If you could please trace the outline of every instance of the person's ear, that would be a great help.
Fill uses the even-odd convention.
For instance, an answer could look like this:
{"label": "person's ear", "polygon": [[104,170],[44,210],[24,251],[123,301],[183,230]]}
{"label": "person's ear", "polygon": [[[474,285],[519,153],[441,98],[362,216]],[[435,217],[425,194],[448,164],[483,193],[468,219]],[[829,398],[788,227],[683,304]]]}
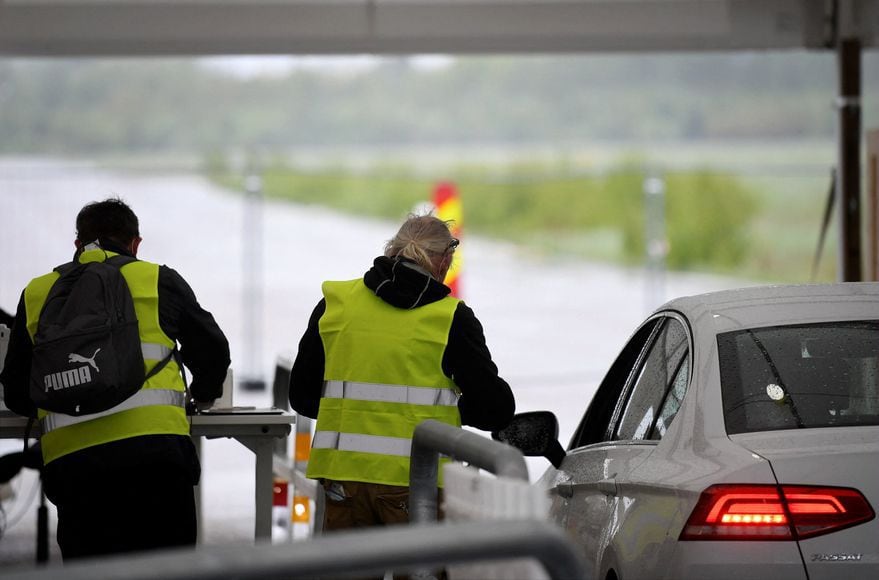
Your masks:
{"label": "person's ear", "polygon": [[435,276],[437,280],[442,283],[444,280],[450,268],[452,259],[452,254],[447,254],[442,257]]}
{"label": "person's ear", "polygon": [[139,246],[142,239],[141,237],[134,237],[131,242],[128,249],[129,249],[132,255],[136,257]]}
{"label": "person's ear", "polygon": [[74,242],[74,243],[76,250],[80,250],[82,247],[82,243],[79,239],[75,239]]}

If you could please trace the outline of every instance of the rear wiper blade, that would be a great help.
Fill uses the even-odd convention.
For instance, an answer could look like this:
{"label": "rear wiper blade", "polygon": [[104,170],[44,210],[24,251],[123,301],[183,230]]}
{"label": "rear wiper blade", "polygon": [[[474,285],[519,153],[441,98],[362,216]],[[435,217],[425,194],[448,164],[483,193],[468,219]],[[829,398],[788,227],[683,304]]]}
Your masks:
{"label": "rear wiper blade", "polygon": [[776,366],[770,354],[763,344],[752,330],[748,328],[747,332],[750,336],[768,364],[773,376],[784,395],[781,401],[785,403],[789,408],[798,428],[804,428],[805,425],[799,413],[793,398],[786,387]]}

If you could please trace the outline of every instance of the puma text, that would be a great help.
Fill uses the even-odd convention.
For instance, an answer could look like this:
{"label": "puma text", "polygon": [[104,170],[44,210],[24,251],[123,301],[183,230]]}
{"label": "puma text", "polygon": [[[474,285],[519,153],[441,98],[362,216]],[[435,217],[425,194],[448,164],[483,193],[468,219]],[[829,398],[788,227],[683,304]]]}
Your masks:
{"label": "puma text", "polygon": [[90,367],[86,365],[74,369],[50,374],[44,376],[45,393],[51,389],[56,390],[64,389],[90,382],[92,381]]}

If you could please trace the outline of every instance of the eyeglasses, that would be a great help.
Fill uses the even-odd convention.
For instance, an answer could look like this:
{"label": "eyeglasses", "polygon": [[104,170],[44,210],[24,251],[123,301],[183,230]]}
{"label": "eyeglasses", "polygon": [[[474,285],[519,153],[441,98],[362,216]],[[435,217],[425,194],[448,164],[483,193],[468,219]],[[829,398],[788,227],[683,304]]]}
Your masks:
{"label": "eyeglasses", "polygon": [[460,242],[460,240],[456,238],[451,238],[451,239],[446,249],[445,253],[448,253],[453,251],[459,246]]}

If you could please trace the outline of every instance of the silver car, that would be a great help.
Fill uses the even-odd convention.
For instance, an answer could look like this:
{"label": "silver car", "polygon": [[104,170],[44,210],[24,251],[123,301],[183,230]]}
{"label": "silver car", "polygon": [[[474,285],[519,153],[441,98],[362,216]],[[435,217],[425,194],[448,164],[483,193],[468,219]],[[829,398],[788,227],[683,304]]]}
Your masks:
{"label": "silver car", "polygon": [[663,305],[634,332],[602,380],[566,451],[557,443],[557,419],[549,412],[524,413],[496,437],[522,448],[526,455],[544,455],[554,463],[540,481],[552,494],[552,517],[574,537],[598,580],[704,579],[879,579],[879,526],[873,509],[879,502],[879,282],[749,288],[680,298]]}

